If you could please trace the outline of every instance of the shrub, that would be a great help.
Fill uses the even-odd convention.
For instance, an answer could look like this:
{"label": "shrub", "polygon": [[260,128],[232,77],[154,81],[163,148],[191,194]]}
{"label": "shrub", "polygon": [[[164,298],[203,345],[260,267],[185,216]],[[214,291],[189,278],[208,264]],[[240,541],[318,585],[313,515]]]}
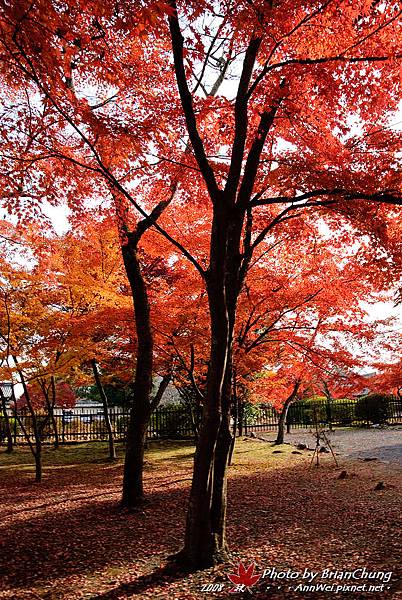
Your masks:
{"label": "shrub", "polygon": [[349,425],[356,419],[355,410],[356,404],[354,401],[345,399],[333,399],[328,407],[327,397],[321,396],[315,396],[306,400],[298,405],[294,404],[294,414],[299,416],[300,420],[306,425],[313,425],[315,420],[314,417],[314,410],[319,423],[326,423],[330,422],[336,424],[345,425]]}
{"label": "shrub", "polygon": [[[4,415],[0,410],[0,441],[2,441],[7,438],[6,437],[6,427]],[[9,416],[8,421],[9,419],[9,424],[11,432],[14,434],[14,432],[18,435],[20,431],[20,428],[15,418],[11,416]]]}
{"label": "shrub", "polygon": [[327,422],[327,418],[326,397],[314,396],[303,402],[299,409],[301,419],[304,425],[309,425],[314,424],[317,418],[318,423]]}
{"label": "shrub", "polygon": [[386,422],[389,415],[389,402],[393,397],[384,394],[374,393],[359,398],[356,405],[356,418],[365,421],[369,421],[375,424],[381,424]]}
{"label": "shrub", "polygon": [[262,412],[259,406],[253,404],[248,402],[245,402],[243,408],[243,419],[246,419],[248,424],[252,423],[257,420],[261,417]]}

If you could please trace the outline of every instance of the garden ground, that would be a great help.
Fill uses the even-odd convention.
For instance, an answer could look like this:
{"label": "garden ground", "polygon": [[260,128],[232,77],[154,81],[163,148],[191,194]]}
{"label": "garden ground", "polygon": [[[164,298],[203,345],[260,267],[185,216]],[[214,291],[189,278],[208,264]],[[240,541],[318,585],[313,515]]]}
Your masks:
{"label": "garden ground", "polygon": [[[0,598],[18,600],[43,600],[74,599],[109,600],[129,598],[164,600],[192,600],[208,598],[269,598],[276,600],[299,598],[399,598],[401,545],[401,470],[377,461],[354,461],[339,455],[340,467],[336,468],[330,455],[322,455],[320,468],[310,467],[311,451],[297,451],[293,445],[275,446],[257,439],[238,440],[229,479],[228,536],[233,554],[232,563],[189,575],[169,569],[166,557],[179,549],[182,541],[187,497],[191,478],[193,446],[186,442],[153,443],[148,450],[145,479],[149,502],[143,510],[129,514],[119,509],[123,447],[118,448],[120,461],[112,464],[105,459],[106,447],[98,442],[45,451],[44,481],[40,485],[33,483],[33,467],[29,451],[20,448],[12,456],[0,455],[1,510],[0,557],[2,580]],[[332,571],[352,571],[359,568],[374,572],[393,572],[392,580],[376,593],[294,592],[297,581],[261,579],[248,591],[232,594],[228,573],[236,573],[240,562],[247,566],[254,562],[257,575],[275,567],[277,572]],[[202,586],[222,584],[222,592],[205,593]],[[344,584],[365,584],[368,580],[340,581]],[[380,480],[384,484],[380,490],[374,490]],[[342,470],[348,472],[345,478],[338,478]],[[368,582],[380,585],[382,580]]]}
{"label": "garden ground", "polygon": [[[392,465],[399,465],[402,469],[402,426],[396,424],[395,426],[364,429],[356,428],[336,428],[333,432],[327,434],[335,451],[348,458],[355,458],[360,459],[375,458],[385,463]],[[305,443],[310,446],[314,446],[314,439],[309,430],[293,429],[292,433],[285,436],[285,441],[293,443]],[[267,436],[268,439],[274,439],[275,436]]]}

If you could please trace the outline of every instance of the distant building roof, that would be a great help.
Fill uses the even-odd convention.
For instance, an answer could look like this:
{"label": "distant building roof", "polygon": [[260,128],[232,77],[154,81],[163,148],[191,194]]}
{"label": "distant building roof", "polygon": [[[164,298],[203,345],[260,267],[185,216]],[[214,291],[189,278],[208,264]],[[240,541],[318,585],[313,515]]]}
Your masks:
{"label": "distant building roof", "polygon": [[86,408],[90,407],[97,408],[102,408],[102,403],[94,400],[90,400],[83,398],[78,398],[75,405],[78,408]]}

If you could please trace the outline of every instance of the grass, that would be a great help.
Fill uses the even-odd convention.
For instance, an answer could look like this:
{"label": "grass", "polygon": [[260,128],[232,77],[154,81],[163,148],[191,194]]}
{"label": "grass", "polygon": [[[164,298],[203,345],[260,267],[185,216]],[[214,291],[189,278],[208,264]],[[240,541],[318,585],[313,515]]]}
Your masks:
{"label": "grass", "polygon": [[[108,462],[108,442],[93,441],[61,446],[56,450],[50,445],[43,446],[43,463],[44,471],[48,468],[64,466],[70,467],[82,465],[90,466],[96,463]],[[191,456],[194,451],[194,444],[186,441],[150,441],[146,453],[149,460],[168,460],[182,452],[184,456]],[[28,446],[17,446],[12,454],[0,453],[0,470],[21,470],[34,471],[34,461]],[[117,463],[122,463],[124,456],[124,443],[116,443]]]}
{"label": "grass", "polygon": [[[80,597],[95,600],[113,600],[128,598],[166,600],[191,600],[232,597],[227,574],[236,571],[239,560],[248,565],[255,561],[259,574],[265,568],[274,566],[278,569],[311,569],[363,567],[394,572],[395,582],[400,546],[398,523],[402,497],[400,476],[377,463],[342,462],[338,470],[329,455],[323,456],[320,468],[309,467],[311,452],[297,453],[292,445],[275,446],[259,440],[247,438],[238,440],[228,482],[228,536],[232,552],[232,563],[193,574],[170,571],[167,566],[167,556],[181,548],[195,446],[185,441],[151,442],[146,452],[145,483],[149,504],[139,513],[129,514],[119,509],[122,472],[123,446],[117,445],[118,459],[114,464],[107,461],[107,443],[87,443],[54,449],[47,447],[44,452],[44,479],[41,485],[33,483],[33,463],[28,449],[20,448],[12,455],[0,454],[0,485],[3,489],[0,510],[0,535],[4,550],[0,555],[0,568],[5,574],[0,598],[10,600],[75,600]],[[285,600],[302,597],[285,586],[278,588],[275,582],[265,581],[253,587],[253,599]],[[221,583],[224,591],[212,594],[202,593],[202,586],[209,583]],[[385,483],[383,491],[373,491],[379,479]],[[384,589],[380,598],[390,598],[393,591]],[[329,600],[327,593],[308,596]],[[347,479],[338,479],[341,470],[347,470]]]}

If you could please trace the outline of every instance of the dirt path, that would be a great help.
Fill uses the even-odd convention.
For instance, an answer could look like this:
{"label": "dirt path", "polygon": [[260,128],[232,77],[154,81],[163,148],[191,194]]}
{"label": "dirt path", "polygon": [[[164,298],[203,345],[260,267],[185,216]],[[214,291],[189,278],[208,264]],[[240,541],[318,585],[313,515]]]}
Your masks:
{"label": "dirt path", "polygon": [[[346,458],[354,459],[375,458],[382,462],[402,469],[402,426],[384,429],[342,429],[336,430],[328,434],[332,445],[335,451]],[[285,436],[285,441],[294,444],[302,443],[306,444],[310,447],[314,447],[315,443],[315,438],[308,430],[295,430],[292,433]],[[266,439],[270,439],[268,434]]]}

